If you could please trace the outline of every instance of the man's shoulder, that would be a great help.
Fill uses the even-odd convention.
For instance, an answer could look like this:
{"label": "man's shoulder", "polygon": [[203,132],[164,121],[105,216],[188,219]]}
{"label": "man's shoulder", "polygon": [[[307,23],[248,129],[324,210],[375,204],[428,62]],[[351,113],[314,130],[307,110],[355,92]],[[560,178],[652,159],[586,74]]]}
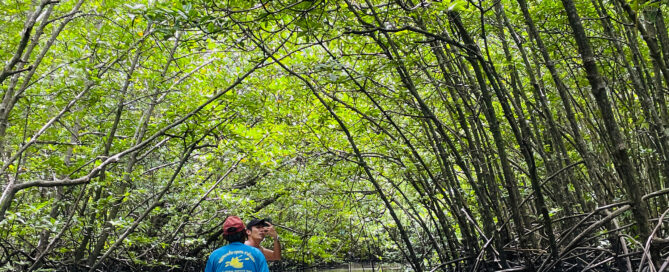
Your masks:
{"label": "man's shoulder", "polygon": [[244,245],[258,251],[260,253],[261,253],[267,249],[261,246],[257,247],[244,243]]}
{"label": "man's shoulder", "polygon": [[241,243],[237,243],[233,244],[227,245],[230,246],[236,250],[244,250],[254,252],[261,253],[261,252],[258,248],[248,245]]}
{"label": "man's shoulder", "polygon": [[247,245],[243,245],[246,246],[248,249],[249,247],[249,250],[254,252],[255,253],[262,255],[262,251],[261,249],[265,249],[261,247],[260,249],[255,247]]}
{"label": "man's shoulder", "polygon": [[226,246],[222,246],[216,249],[212,252],[212,255],[215,255],[220,254],[228,250],[228,246],[230,245],[224,245]]}
{"label": "man's shoulder", "polygon": [[273,250],[260,246],[259,250],[262,252],[273,252]]}
{"label": "man's shoulder", "polygon": [[210,258],[212,257],[217,258],[228,253],[228,252],[241,251],[245,251],[250,253],[255,256],[262,256],[264,257],[262,250],[259,249],[254,247],[239,243],[235,243],[237,244],[229,244],[225,246],[219,248],[215,250],[211,253]]}

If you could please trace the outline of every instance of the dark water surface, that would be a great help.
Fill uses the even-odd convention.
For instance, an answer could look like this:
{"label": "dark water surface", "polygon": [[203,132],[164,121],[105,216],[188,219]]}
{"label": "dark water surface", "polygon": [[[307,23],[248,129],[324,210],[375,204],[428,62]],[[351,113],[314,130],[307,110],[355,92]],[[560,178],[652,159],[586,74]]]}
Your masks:
{"label": "dark water surface", "polygon": [[384,264],[376,263],[373,264],[369,263],[352,263],[348,264],[340,265],[336,267],[322,268],[312,268],[305,271],[314,272],[382,272],[380,271],[389,272],[401,272],[408,271],[408,267],[401,264],[394,264],[382,263]]}

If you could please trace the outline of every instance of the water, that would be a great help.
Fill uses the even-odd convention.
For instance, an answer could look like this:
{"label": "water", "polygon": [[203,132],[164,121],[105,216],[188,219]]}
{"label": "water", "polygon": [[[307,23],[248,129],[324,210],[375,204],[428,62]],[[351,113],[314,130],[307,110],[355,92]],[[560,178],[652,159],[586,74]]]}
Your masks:
{"label": "water", "polygon": [[312,272],[402,272],[407,270],[407,267],[401,264],[387,263],[379,264],[381,263],[374,263],[374,266],[370,263],[351,263],[349,264],[344,264],[336,267],[328,268],[314,268],[307,271]]}

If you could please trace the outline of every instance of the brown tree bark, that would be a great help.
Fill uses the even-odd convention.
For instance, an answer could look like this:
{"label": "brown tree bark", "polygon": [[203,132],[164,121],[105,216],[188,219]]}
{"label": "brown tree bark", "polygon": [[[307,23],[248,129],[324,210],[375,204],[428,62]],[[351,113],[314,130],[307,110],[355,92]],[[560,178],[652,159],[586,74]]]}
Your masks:
{"label": "brown tree bark", "polygon": [[595,99],[606,128],[606,133],[612,154],[615,167],[617,172],[620,177],[632,207],[634,217],[635,221],[638,226],[641,238],[645,241],[650,236],[649,216],[647,207],[641,198],[643,195],[642,187],[637,180],[638,173],[634,167],[629,157],[627,145],[621,134],[618,124],[614,117],[611,103],[608,97],[608,88],[599,71],[593,51],[587,37],[576,8],[572,0],[562,0],[574,38],[577,44],[581,57],[588,81],[591,87],[591,91]]}

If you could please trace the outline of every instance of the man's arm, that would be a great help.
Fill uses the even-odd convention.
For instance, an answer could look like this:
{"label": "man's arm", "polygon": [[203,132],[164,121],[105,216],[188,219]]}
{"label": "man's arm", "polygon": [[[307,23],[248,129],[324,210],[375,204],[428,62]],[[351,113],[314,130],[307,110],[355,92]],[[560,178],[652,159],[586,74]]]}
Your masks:
{"label": "man's arm", "polygon": [[206,266],[204,271],[207,272],[214,272],[214,265],[213,260],[210,256],[207,261]]}
{"label": "man's arm", "polygon": [[278,234],[274,228],[274,226],[268,223],[269,225],[267,228],[267,234],[271,236],[273,240],[273,249],[271,250],[266,248],[262,248],[262,251],[268,261],[274,261],[281,260],[281,247],[279,239]]}
{"label": "man's arm", "polygon": [[[265,260],[264,256],[259,257],[259,261],[255,263],[256,267],[256,272],[269,272],[268,264],[266,258]],[[261,255],[263,255],[262,253]]]}

